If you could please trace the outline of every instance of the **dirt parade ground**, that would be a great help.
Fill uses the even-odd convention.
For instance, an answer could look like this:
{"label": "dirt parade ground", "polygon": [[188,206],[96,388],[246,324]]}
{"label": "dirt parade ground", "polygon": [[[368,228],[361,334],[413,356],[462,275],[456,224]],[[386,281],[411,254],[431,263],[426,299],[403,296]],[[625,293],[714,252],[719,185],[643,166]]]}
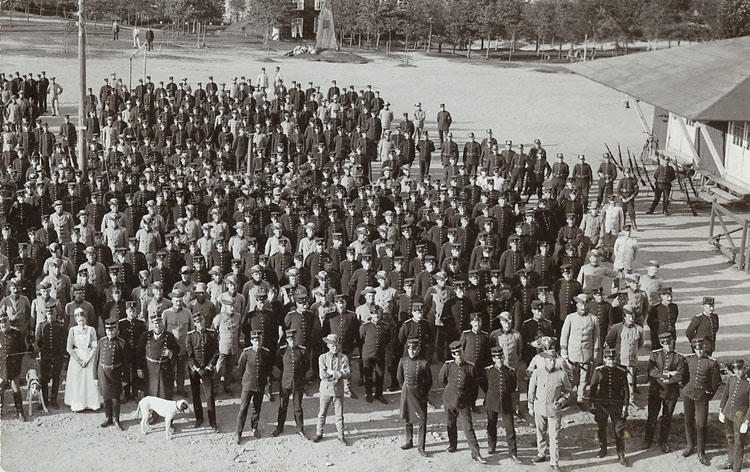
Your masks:
{"label": "dirt parade ground", "polygon": [[[459,452],[445,453],[448,442],[441,387],[436,382],[430,394],[426,459],[413,450],[401,451],[403,424],[399,414],[399,393],[386,393],[389,404],[365,403],[363,386],[353,386],[360,398],[344,400],[345,425],[349,448],[337,443],[331,414],[322,441],[316,444],[296,436],[291,411],[283,434],[272,438],[279,403],[264,401],[260,421],[261,440],[253,438],[247,425],[241,445],[233,443],[241,386],[233,384],[234,396],[217,393],[217,418],[221,434],[213,434],[208,428],[192,430],[193,413],[177,415],[173,440],[165,441],[163,422],[157,423],[153,432],[142,436],[138,420],[130,418],[137,405],[131,401],[123,406],[124,431],[100,428],[103,411],[74,413],[66,406],[47,414],[37,411],[25,424],[15,419],[8,391],[0,425],[0,466],[5,472],[48,471],[267,471],[411,471],[490,470],[502,467],[512,470],[548,469],[549,463],[535,465],[529,460],[537,454],[533,421],[516,423],[521,466],[509,461],[502,430],[497,454],[488,455],[485,467],[472,461],[463,433],[459,432]],[[146,71],[155,81],[186,77],[192,84],[213,75],[217,83],[231,83],[232,77],[244,75],[254,80],[261,67],[280,67],[286,81],[312,81],[326,89],[333,78],[342,86],[353,84],[358,91],[369,84],[390,102],[398,123],[402,112],[412,113],[418,101],[427,112],[427,129],[436,135],[436,115],[442,102],[454,117],[452,131],[460,149],[472,130],[481,141],[489,127],[500,143],[507,139],[529,146],[539,137],[550,156],[562,151],[571,167],[577,154],[585,154],[593,169],[598,168],[606,143],[640,154],[646,137],[633,110],[623,106],[623,95],[557,67],[538,63],[515,65],[413,53],[406,68],[400,57],[354,51],[369,61],[364,64],[327,63],[283,56],[283,50],[271,51],[269,63],[257,46],[230,47],[227,38],[213,47],[209,38],[208,48],[163,47],[149,54]],[[743,355],[749,362],[750,330],[746,312],[750,301],[750,277],[732,267],[726,258],[707,244],[710,209],[705,205],[694,218],[675,192],[671,215],[644,215],[653,194],[642,188],[637,205],[639,231],[634,233],[640,248],[635,269],[644,274],[646,260],[659,260],[661,276],[674,291],[674,301],[679,307],[676,350],[685,354],[691,351],[684,333],[690,318],[700,312],[702,296],[715,297],[720,321],[715,359],[725,363]],[[642,451],[648,390],[645,368],[650,352],[649,335],[644,331],[646,341],[639,354],[639,389],[627,425],[626,451],[632,470],[684,471],[715,470],[726,460],[726,438],[717,417],[721,388],[710,405],[708,447],[710,469],[680,454],[685,442],[681,401],[677,406],[670,439],[672,452],[664,455],[657,447]],[[60,44],[31,44],[34,31],[21,27],[3,30],[0,70],[6,73],[44,71],[65,88],[61,100],[63,113],[77,114],[78,65],[74,55],[60,55]],[[569,471],[620,470],[610,432],[610,455],[597,460],[596,425],[591,414],[572,405],[563,418],[560,466]],[[86,82],[96,91],[108,75],[128,78],[130,47],[127,40],[115,45],[98,38],[90,47]],[[306,433],[313,436],[318,407],[317,382],[309,385],[303,403]],[[486,415],[474,413],[474,424],[483,455],[487,450]],[[133,62],[133,87],[143,70],[142,59]],[[442,177],[439,160],[433,157],[432,176]],[[44,116],[51,129],[58,130],[61,119]],[[644,103],[644,110],[650,115],[654,110]],[[441,366],[433,364],[433,378]]]}

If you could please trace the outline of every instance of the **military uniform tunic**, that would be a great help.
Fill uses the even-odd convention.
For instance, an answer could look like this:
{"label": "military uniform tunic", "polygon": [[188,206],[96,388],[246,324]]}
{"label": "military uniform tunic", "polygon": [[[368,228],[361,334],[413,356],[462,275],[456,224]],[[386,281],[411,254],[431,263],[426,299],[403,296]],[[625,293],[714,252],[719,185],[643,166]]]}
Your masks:
{"label": "military uniform tunic", "polygon": [[125,371],[124,364],[128,359],[130,354],[128,345],[125,340],[118,337],[110,339],[106,336],[99,340],[94,358],[96,365],[94,372],[94,379],[99,381],[99,390],[104,400],[115,399],[119,399],[122,392],[122,384],[125,379],[123,375]]}

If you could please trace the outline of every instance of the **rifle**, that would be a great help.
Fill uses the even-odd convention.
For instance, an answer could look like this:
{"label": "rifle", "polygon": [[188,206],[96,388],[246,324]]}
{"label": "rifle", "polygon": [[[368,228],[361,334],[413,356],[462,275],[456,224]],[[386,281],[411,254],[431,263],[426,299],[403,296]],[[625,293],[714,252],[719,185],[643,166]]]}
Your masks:
{"label": "rifle", "polygon": [[[653,192],[655,189],[647,169],[644,162],[643,164],[643,172],[641,175],[639,170],[639,176],[645,187],[642,175],[644,173],[647,181]],[[637,160],[634,153],[632,155],[632,159],[637,169],[639,169]],[[627,147],[626,150],[629,160],[631,159],[631,153]]]}
{"label": "rifle", "polygon": [[[635,167],[632,159],[630,155],[628,153],[628,160],[631,171],[634,167],[635,168],[635,172],[638,177],[640,181],[641,185],[645,187],[646,183],[641,175],[640,170],[636,163]],[[618,152],[621,156],[621,149],[619,143],[618,144]]]}
{"label": "rifle", "polygon": [[614,156],[612,152],[606,143],[604,143],[606,150],[607,148],[608,154],[612,157],[612,161],[616,166],[620,172],[624,172],[624,168],[621,162],[618,166],[618,163],[614,160]]}
{"label": "rifle", "polygon": [[[645,163],[645,158],[644,160],[643,154],[641,154],[640,159],[641,159],[641,163],[643,167],[645,173],[649,184],[652,190],[652,191],[656,189],[655,188],[652,182]],[[633,153],[633,155],[635,161],[635,156]]]}
{"label": "rifle", "polygon": [[[678,184],[685,194],[686,200],[687,205],[689,206],[693,216],[699,216],[693,206],[693,204],[690,199],[689,190],[688,192],[687,184],[684,184],[681,178],[679,170],[674,170],[677,177]],[[669,163],[666,164],[669,165]]]}

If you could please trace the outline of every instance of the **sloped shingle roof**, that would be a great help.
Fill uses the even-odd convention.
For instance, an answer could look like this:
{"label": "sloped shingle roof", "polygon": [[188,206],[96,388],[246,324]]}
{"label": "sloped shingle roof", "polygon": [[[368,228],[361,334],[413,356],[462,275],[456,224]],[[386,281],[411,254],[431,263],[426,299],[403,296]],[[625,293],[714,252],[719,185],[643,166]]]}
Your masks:
{"label": "sloped shingle roof", "polygon": [[697,44],[571,64],[567,68],[576,73],[604,85],[687,118],[698,121],[750,121],[750,36]]}

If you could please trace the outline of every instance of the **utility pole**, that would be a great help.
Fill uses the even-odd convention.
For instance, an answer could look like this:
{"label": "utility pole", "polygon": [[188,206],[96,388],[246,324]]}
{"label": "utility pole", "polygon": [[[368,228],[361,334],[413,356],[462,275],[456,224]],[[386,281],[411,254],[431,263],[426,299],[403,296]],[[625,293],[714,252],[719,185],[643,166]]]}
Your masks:
{"label": "utility pole", "polygon": [[78,115],[79,115],[78,126],[79,133],[78,136],[78,168],[83,172],[84,178],[87,176],[87,160],[86,155],[87,145],[85,137],[86,128],[85,123],[86,115],[85,111],[86,89],[86,63],[85,10],[84,0],[78,0],[78,18],[79,16],[78,43],[79,81],[80,81]]}

